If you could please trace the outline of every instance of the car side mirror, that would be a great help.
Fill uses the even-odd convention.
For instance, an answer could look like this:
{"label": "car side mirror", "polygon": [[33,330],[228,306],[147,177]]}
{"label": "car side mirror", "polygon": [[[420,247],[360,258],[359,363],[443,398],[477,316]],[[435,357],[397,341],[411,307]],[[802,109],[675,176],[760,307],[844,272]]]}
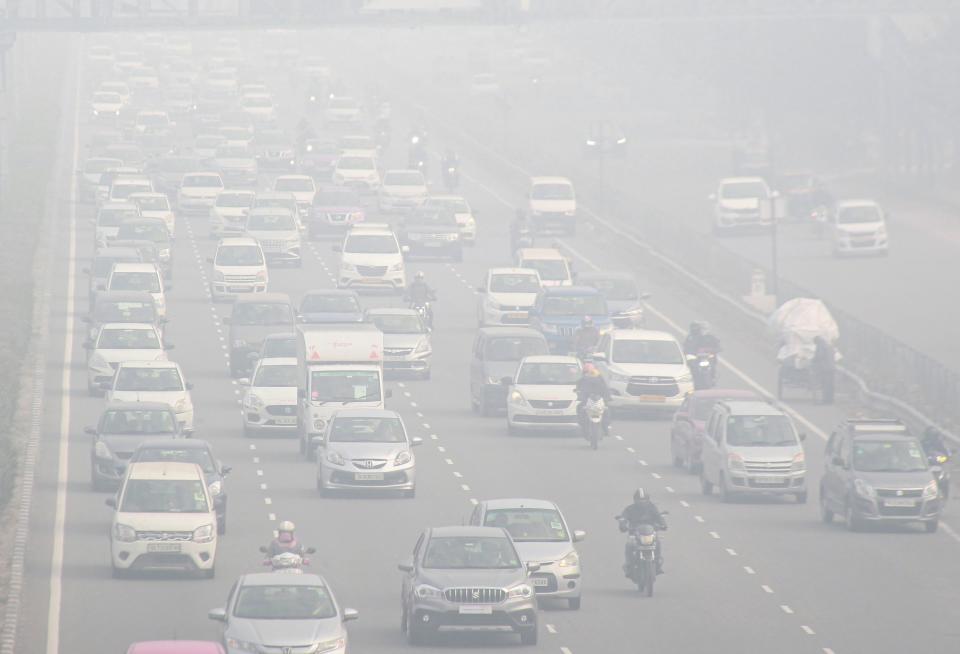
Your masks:
{"label": "car side mirror", "polygon": [[413,437],[411,440],[411,446],[415,447],[418,446],[422,445],[424,441],[421,437]]}
{"label": "car side mirror", "polygon": [[534,562],[528,562],[526,565],[527,573],[534,573],[540,570],[542,564]]}
{"label": "car side mirror", "polygon": [[105,505],[112,508],[116,508],[117,504],[116,499],[115,497],[109,497],[105,499]]}
{"label": "car side mirror", "polygon": [[193,390],[194,386],[195,385],[191,382],[187,382],[184,387],[188,390]]}
{"label": "car side mirror", "polygon": [[606,361],[607,359],[606,354],[603,352],[597,352],[593,353],[592,358],[597,361]]}
{"label": "car side mirror", "polygon": [[397,565],[399,571],[409,573],[413,573],[414,567],[412,561],[403,561]]}
{"label": "car side mirror", "polygon": [[802,442],[806,440],[807,436],[808,435],[804,432],[800,432],[799,435],[799,440]]}
{"label": "car side mirror", "polygon": [[343,608],[343,622],[354,621],[359,619],[359,613],[356,609],[348,608]]}
{"label": "car side mirror", "polygon": [[501,385],[508,387],[512,385],[514,380],[510,377],[503,377],[500,381]]}
{"label": "car side mirror", "polygon": [[223,608],[218,608],[212,610],[208,612],[208,618],[215,621],[223,622],[227,622],[226,615],[226,610]]}
{"label": "car side mirror", "polygon": [[582,530],[575,530],[573,533],[573,542],[580,542],[586,539],[586,532]]}

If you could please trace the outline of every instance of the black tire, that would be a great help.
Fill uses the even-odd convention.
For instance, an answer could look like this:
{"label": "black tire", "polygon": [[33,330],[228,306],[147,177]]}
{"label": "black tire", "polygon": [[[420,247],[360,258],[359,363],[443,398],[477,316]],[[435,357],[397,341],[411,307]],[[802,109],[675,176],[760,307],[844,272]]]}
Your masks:
{"label": "black tire", "polygon": [[428,635],[425,628],[415,621],[413,620],[412,616],[408,616],[407,619],[406,635],[408,644],[412,646],[421,646],[427,644],[428,640]]}
{"label": "black tire", "polygon": [[487,417],[491,416],[493,412],[488,401],[486,392],[481,390],[478,405],[478,411],[482,417]]}
{"label": "black tire", "polygon": [[211,580],[215,578],[216,574],[216,570],[215,565],[208,569],[202,571],[201,576],[204,580],[205,579]]}
{"label": "black tire", "polygon": [[701,490],[702,494],[708,496],[712,494],[713,486],[711,482],[707,480],[704,473],[701,468],[700,474],[700,478]]}
{"label": "black tire", "polygon": [[571,610],[579,610],[581,607],[581,597],[572,598],[568,599],[568,608]]}
{"label": "black tire", "polygon": [[94,473],[93,469],[91,469],[91,486],[93,491],[98,492],[103,492],[109,490],[103,480]]}
{"label": "black tire", "polygon": [[732,500],[732,495],[727,485],[725,476],[721,473],[718,480],[718,490],[719,498],[722,503],[730,503]]}
{"label": "black tire", "polygon": [[849,531],[854,532],[858,532],[863,531],[863,527],[864,527],[862,519],[857,516],[850,501],[848,501],[845,513],[846,526]]}
{"label": "black tire", "polygon": [[939,523],[939,519],[928,521],[924,523],[924,528],[926,533],[931,534],[936,533],[938,529]]}
{"label": "black tire", "polygon": [[127,579],[130,575],[128,570],[115,567],[112,566],[111,572],[111,576],[115,579]]}
{"label": "black tire", "polygon": [[590,423],[589,427],[590,441],[590,445],[592,450],[597,450],[599,445],[600,435],[601,426]]}
{"label": "black tire", "polygon": [[520,632],[520,640],[522,645],[527,646],[533,646],[537,644],[538,640],[538,627],[536,626],[531,628],[527,628]]}
{"label": "black tire", "polygon": [[832,524],[834,517],[834,512],[828,508],[822,489],[819,498],[819,510],[821,521],[825,524]]}

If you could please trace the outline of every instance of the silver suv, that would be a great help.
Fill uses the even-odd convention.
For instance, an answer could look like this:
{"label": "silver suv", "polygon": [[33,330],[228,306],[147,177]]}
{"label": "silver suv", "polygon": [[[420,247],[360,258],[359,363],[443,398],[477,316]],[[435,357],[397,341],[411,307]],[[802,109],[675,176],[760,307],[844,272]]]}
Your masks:
{"label": "silver suv", "polygon": [[801,442],[806,436],[798,434],[791,420],[775,406],[761,401],[726,401],[715,404],[707,425],[702,451],[701,484],[703,493],[709,495],[715,485],[723,502],[729,501],[734,494],[793,494],[799,504],[807,501],[805,454]]}
{"label": "silver suv", "polygon": [[536,645],[538,637],[537,598],[529,574],[540,568],[535,564],[524,565],[507,531],[498,527],[456,526],[426,529],[420,536],[414,548],[412,557],[397,566],[404,574],[402,586],[402,629],[411,645],[420,645],[440,631],[510,631],[519,633],[522,645]]}

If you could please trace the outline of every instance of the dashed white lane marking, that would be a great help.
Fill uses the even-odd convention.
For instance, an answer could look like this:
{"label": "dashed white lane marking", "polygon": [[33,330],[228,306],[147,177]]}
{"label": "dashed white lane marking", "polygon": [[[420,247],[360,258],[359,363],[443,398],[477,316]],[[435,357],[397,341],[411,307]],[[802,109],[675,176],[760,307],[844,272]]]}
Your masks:
{"label": "dashed white lane marking", "polygon": [[430,434],[430,438],[433,440],[438,440],[439,438],[437,434]]}
{"label": "dashed white lane marking", "polygon": [[263,475],[263,470],[257,470],[257,475],[258,477],[262,477]]}
{"label": "dashed white lane marking", "polygon": [[709,534],[713,539],[720,539],[720,537],[718,533],[714,531],[710,531]]}
{"label": "dashed white lane marking", "polygon": [[685,508],[690,508],[690,504],[684,500],[680,500],[680,504]]}
{"label": "dashed white lane marking", "polygon": [[656,479],[661,479],[661,475],[658,473],[654,472],[650,474],[652,475],[651,476]]}
{"label": "dashed white lane marking", "polygon": [[256,445],[254,444],[250,444],[249,447],[250,450],[256,450]]}
{"label": "dashed white lane marking", "polygon": [[614,438],[619,441],[623,441],[623,437],[620,435],[615,433]]}
{"label": "dashed white lane marking", "polygon": [[272,505],[272,499],[268,497],[265,497],[264,499],[264,503],[267,505]]}
{"label": "dashed white lane marking", "polygon": [[403,388],[405,388],[405,383],[401,382],[397,382],[398,387]]}
{"label": "dashed white lane marking", "polygon": [[413,408],[417,408],[417,406],[418,406],[416,402],[411,401],[410,404],[411,407]]}
{"label": "dashed white lane marking", "polygon": [[743,568],[745,572],[749,575],[755,575],[756,573],[754,569],[751,568],[753,567],[748,566],[744,566]]}
{"label": "dashed white lane marking", "polygon": [[555,626],[551,624],[547,624],[546,627],[547,631],[552,634],[556,634],[557,632]]}
{"label": "dashed white lane marking", "polygon": [[571,650],[569,648],[565,647],[562,647],[560,648],[561,654],[572,654]]}
{"label": "dashed white lane marking", "polygon": [[770,586],[766,585],[761,585],[762,590],[766,593],[771,594],[773,594],[773,590]]}
{"label": "dashed white lane marking", "polygon": [[462,490],[466,491],[470,491],[471,490],[468,484],[461,484],[461,486]]}
{"label": "dashed white lane marking", "polygon": [[630,453],[632,454],[635,453],[635,449],[632,447],[627,447],[626,450]]}
{"label": "dashed white lane marking", "polygon": [[404,390],[403,395],[408,398],[411,397],[411,393],[409,391],[405,391]]}
{"label": "dashed white lane marking", "polygon": [[260,458],[258,457],[254,457],[253,456],[252,461],[255,464],[259,464],[260,462]]}
{"label": "dashed white lane marking", "polygon": [[431,427],[430,424],[426,423],[422,423],[423,428],[428,429],[428,431]]}
{"label": "dashed white lane marking", "polygon": [[444,459],[444,460],[447,465],[453,465],[454,463],[452,459],[448,458]]}
{"label": "dashed white lane marking", "polygon": [[673,493],[676,491],[670,486],[665,486],[665,490],[669,493]]}
{"label": "dashed white lane marking", "polygon": [[267,484],[265,483],[261,483],[259,486],[261,490],[267,490]]}
{"label": "dashed white lane marking", "polygon": [[268,520],[272,522],[276,521],[276,514],[272,513],[268,513]]}
{"label": "dashed white lane marking", "polygon": [[731,556],[738,556],[737,552],[734,549],[730,548],[725,548],[727,553]]}
{"label": "dashed white lane marking", "polygon": [[790,606],[786,605],[780,605],[781,610],[785,613],[788,614],[793,614],[794,612],[793,610]]}
{"label": "dashed white lane marking", "polygon": [[815,631],[813,629],[806,625],[801,625],[801,628],[806,634],[811,635],[815,635]]}
{"label": "dashed white lane marking", "polygon": [[831,649],[826,647],[822,649],[823,654],[835,654],[835,652]]}
{"label": "dashed white lane marking", "polygon": [[462,474],[454,470],[452,474],[457,478],[462,478]]}
{"label": "dashed white lane marking", "polygon": [[702,516],[696,515],[695,514],[694,518],[697,522],[702,523],[704,522],[704,518]]}
{"label": "dashed white lane marking", "polygon": [[[424,414],[423,413],[418,411],[417,414],[417,415],[419,418],[423,418],[424,416]],[[411,406],[413,406],[413,403],[411,403]]]}
{"label": "dashed white lane marking", "polygon": [[645,460],[641,459],[637,462],[642,466],[647,466],[648,464]]}
{"label": "dashed white lane marking", "polygon": [[443,453],[447,452],[446,451],[446,448],[442,446],[437,446],[437,448],[438,452]]}

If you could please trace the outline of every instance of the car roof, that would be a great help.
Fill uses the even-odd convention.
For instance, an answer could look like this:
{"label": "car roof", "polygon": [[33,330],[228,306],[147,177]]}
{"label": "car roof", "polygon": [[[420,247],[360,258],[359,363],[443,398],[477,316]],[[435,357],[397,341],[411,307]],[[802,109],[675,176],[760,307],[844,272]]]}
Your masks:
{"label": "car roof", "polygon": [[300,574],[291,574],[283,572],[258,572],[243,575],[240,579],[239,584],[245,586],[322,586],[327,587],[327,584],[323,577],[317,574],[304,572]]}
{"label": "car roof", "polygon": [[541,290],[541,294],[548,295],[571,296],[594,295],[600,295],[600,291],[595,287],[584,285],[560,287],[562,286],[546,287]]}
{"label": "car roof", "polygon": [[113,273],[125,272],[156,272],[159,274],[156,264],[145,262],[119,262],[114,265]]}
{"label": "car roof", "polygon": [[544,338],[541,332],[529,327],[513,326],[491,326],[478,329],[478,333],[486,337],[535,337]]}
{"label": "car roof", "polygon": [[538,176],[536,177],[532,177],[530,181],[531,185],[544,184],[564,184],[573,186],[570,178],[559,176]]}
{"label": "car roof", "polygon": [[480,537],[509,538],[509,534],[503,529],[498,527],[476,526],[445,526],[430,528],[430,537]]}
{"label": "car roof", "polygon": [[720,185],[730,184],[751,183],[757,183],[757,182],[766,184],[766,180],[762,177],[758,176],[741,176],[739,177],[732,177],[722,178],[719,182]]}
{"label": "car roof", "polygon": [[555,509],[558,509],[557,505],[551,501],[538,499],[524,498],[505,498],[501,499],[486,500],[482,502],[487,510],[491,510],[511,508]]}
{"label": "car roof", "polygon": [[879,440],[902,441],[915,441],[916,437],[912,434],[908,432],[899,432],[881,431],[869,431],[854,433],[851,435],[854,440],[865,440],[875,441]]}
{"label": "car roof", "polygon": [[512,267],[500,267],[498,268],[491,268],[487,270],[488,276],[503,274],[520,274],[537,275],[539,274],[537,270],[532,268]]}
{"label": "car roof", "polygon": [[754,400],[736,400],[730,401],[722,402],[729,410],[732,415],[760,415],[767,416],[784,415],[782,411],[777,407],[767,402]]}
{"label": "car roof", "polygon": [[394,307],[377,307],[375,308],[371,308],[366,311],[367,315],[371,316],[386,315],[419,316],[417,311],[413,309]]}
{"label": "car roof", "polygon": [[386,409],[366,408],[347,408],[337,410],[334,414],[334,418],[341,417],[372,418],[400,418],[400,414],[395,411]]}
{"label": "car roof", "polygon": [[163,479],[182,480],[204,479],[203,475],[198,465],[194,463],[176,462],[137,462],[129,464],[127,471],[127,479],[134,479],[161,480]]}
{"label": "car roof", "polygon": [[241,295],[237,297],[234,303],[234,307],[238,304],[248,304],[276,303],[291,304],[290,298],[286,293],[276,292],[269,292],[267,293],[260,293],[248,295]]}
{"label": "car roof", "polygon": [[121,291],[117,290],[109,291],[105,290],[97,293],[95,301],[95,305],[101,302],[113,302],[126,301],[131,302],[135,301],[153,304],[154,300],[151,294],[144,291]]}
{"label": "car roof", "polygon": [[676,338],[670,333],[662,331],[641,329],[617,329],[611,332],[611,337],[615,340],[640,340],[663,341],[671,341],[676,342]]}
{"label": "car roof", "polygon": [[562,355],[534,355],[530,356],[524,357],[521,363],[555,363],[580,364],[580,360],[576,356]]}
{"label": "car roof", "polygon": [[258,241],[251,237],[230,237],[226,238],[222,238],[217,247],[228,246],[259,246]]}

